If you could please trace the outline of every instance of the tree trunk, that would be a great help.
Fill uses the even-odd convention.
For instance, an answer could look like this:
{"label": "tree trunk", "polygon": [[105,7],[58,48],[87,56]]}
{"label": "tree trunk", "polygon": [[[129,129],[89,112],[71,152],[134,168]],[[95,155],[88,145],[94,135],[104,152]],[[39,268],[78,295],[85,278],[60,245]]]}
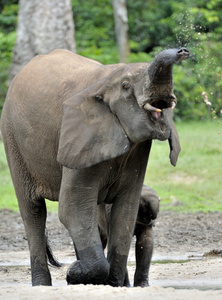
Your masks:
{"label": "tree trunk", "polygon": [[26,63],[36,55],[41,54],[45,54],[56,48],[63,48],[68,49],[74,52],[76,51],[74,37],[74,24],[72,12],[71,1],[67,0],[59,1],[61,0],[20,0],[19,5],[19,11],[17,29],[17,36],[15,45],[13,51],[13,56],[11,65],[9,71],[9,83],[13,78],[23,67]]}
{"label": "tree trunk", "polygon": [[126,2],[125,0],[112,0],[113,6],[115,25],[115,30],[119,53],[119,61],[122,62],[126,62],[127,58],[128,57],[130,52],[129,48],[128,33],[128,20]]}

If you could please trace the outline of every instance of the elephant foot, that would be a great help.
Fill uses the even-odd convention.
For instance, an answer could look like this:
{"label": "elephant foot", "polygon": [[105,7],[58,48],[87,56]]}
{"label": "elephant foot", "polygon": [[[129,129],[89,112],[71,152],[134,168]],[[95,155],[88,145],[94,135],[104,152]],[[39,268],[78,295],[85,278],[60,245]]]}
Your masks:
{"label": "elephant foot", "polygon": [[46,286],[50,286],[52,285],[51,276],[47,265],[44,265],[42,262],[41,264],[37,258],[31,258],[31,270],[32,282],[32,286],[38,286],[42,285]]}
{"label": "elephant foot", "polygon": [[106,281],[106,283],[104,284],[109,285],[113,287],[124,287],[122,286],[130,287],[128,286],[127,285],[127,281],[126,284],[123,278],[123,280],[118,278],[115,276],[110,275]]}
{"label": "elephant foot", "polygon": [[89,266],[85,266],[80,262],[82,261],[78,260],[71,264],[67,272],[67,276],[66,279],[68,284],[104,284],[109,274],[109,265],[107,261],[105,260],[94,263],[96,264],[91,265],[91,269]]}
{"label": "elephant foot", "polygon": [[134,287],[148,287],[149,285],[148,281],[142,281],[140,282],[136,282],[134,283]]}
{"label": "elephant foot", "polygon": [[110,263],[110,271],[109,276],[106,281],[106,284],[115,287],[119,287],[128,286],[130,285],[129,281],[128,274],[126,267],[128,255],[121,255],[113,251],[114,252],[113,254],[111,250],[110,252],[110,258],[108,253],[108,259]]}
{"label": "elephant foot", "polygon": [[51,277],[48,278],[44,277],[46,278],[42,278],[41,276],[38,278],[39,277],[32,279],[32,286],[52,286]]}
{"label": "elephant foot", "polygon": [[149,285],[148,279],[147,276],[138,276],[134,278],[134,287],[148,287]]}
{"label": "elephant foot", "polygon": [[124,285],[126,287],[131,287],[129,278],[128,271],[126,271],[124,282],[123,286]]}

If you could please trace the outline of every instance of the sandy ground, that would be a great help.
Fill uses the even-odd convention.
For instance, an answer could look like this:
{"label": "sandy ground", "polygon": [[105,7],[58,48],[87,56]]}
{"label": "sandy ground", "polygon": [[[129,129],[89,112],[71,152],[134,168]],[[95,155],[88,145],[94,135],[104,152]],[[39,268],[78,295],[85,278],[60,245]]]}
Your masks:
{"label": "sandy ground", "polygon": [[[65,279],[68,265],[75,260],[74,253],[70,238],[66,230],[59,221],[56,214],[49,213],[47,224],[52,247],[59,261],[66,264],[60,269],[50,268],[54,287],[31,287],[31,283],[28,246],[20,214],[1,209],[0,217],[0,299],[68,299],[72,298],[84,300],[89,299],[146,299],[163,299],[167,300],[186,299],[222,299],[222,226],[222,213],[196,214],[181,214],[166,212],[160,213],[154,229],[155,247],[150,273],[150,288],[115,288],[107,286],[79,285],[67,287]],[[130,253],[128,265],[129,275],[132,281],[135,267],[134,246],[133,242]]]}

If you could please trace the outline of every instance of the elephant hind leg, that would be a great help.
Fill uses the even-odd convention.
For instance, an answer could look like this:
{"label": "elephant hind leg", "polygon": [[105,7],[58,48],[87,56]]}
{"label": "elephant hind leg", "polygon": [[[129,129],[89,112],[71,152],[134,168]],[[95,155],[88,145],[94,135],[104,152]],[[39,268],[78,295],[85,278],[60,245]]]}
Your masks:
{"label": "elephant hind leg", "polygon": [[24,223],[29,246],[30,254],[31,269],[32,279],[32,286],[41,285],[51,285],[51,276],[48,268],[47,255],[47,243],[45,233],[46,211],[45,199],[38,200],[39,205],[36,205],[31,202],[27,202],[25,209],[23,208],[20,209],[21,213]]}
{"label": "elephant hind leg", "polygon": [[[45,234],[46,212],[46,206],[44,198],[40,198],[33,200],[33,195],[28,198],[24,190],[21,188],[17,193],[18,202],[19,202],[20,211],[24,224],[30,252],[31,273],[33,286],[42,285],[52,285],[51,280],[51,276],[48,268],[47,255],[47,243]],[[23,194],[23,197],[20,195]]]}
{"label": "elephant hind leg", "polygon": [[[46,248],[45,226],[46,220],[46,208],[45,199],[39,195],[37,195],[37,184],[29,173],[23,160],[19,153],[18,149],[14,147],[14,150],[6,151],[9,165],[17,198],[22,219],[24,224],[30,251],[30,255],[32,279],[32,285],[51,285],[51,278],[47,263]],[[8,146],[7,141],[5,144],[6,150]]]}

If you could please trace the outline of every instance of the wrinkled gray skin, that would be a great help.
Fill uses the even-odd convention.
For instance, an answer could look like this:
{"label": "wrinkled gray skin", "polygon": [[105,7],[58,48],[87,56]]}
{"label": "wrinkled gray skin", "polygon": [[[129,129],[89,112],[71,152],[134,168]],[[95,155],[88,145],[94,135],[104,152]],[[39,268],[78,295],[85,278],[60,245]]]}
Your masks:
{"label": "wrinkled gray skin", "polygon": [[[159,211],[159,199],[158,195],[155,190],[147,186],[143,186],[141,193],[138,213],[135,226],[134,233],[136,237],[135,253],[136,257],[136,268],[134,276],[134,286],[139,286],[144,287],[149,286],[149,282],[148,278],[151,261],[153,250],[153,239],[152,228],[155,220]],[[107,244],[109,231],[110,214],[112,208],[112,204],[103,204],[98,205],[98,220],[101,238],[104,250]],[[125,279],[124,285],[129,287],[130,285],[127,271]]]}
{"label": "wrinkled gray skin", "polygon": [[[1,129],[9,166],[28,240],[30,252],[32,285],[51,285],[51,276],[47,265],[45,227],[46,215],[45,198],[54,201],[59,201],[59,218],[69,232],[74,244],[78,260],[71,265],[67,274],[67,283],[72,284],[101,284],[105,283],[115,286],[123,286],[128,254],[136,220],[140,195],[152,140],[169,140],[171,163],[175,165],[180,149],[178,137],[172,118],[171,102],[173,98],[172,69],[173,63],[186,58],[189,54],[186,49],[170,49],[160,53],[151,64],[144,63],[104,65],[65,50],[56,50],[47,55],[35,56],[13,80],[8,91],[1,118]],[[108,251],[107,260],[104,255],[97,224],[97,203],[113,203],[111,215]],[[153,112],[144,108],[145,103],[161,108],[162,112]]]}

